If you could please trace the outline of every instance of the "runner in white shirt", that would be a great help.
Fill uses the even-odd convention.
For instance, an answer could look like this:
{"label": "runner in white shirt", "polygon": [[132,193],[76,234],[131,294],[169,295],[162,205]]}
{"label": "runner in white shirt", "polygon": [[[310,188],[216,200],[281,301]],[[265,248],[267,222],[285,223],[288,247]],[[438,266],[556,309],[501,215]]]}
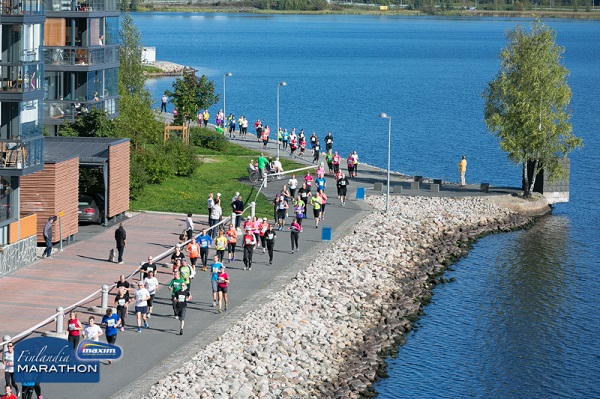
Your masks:
{"label": "runner in white shirt", "polygon": [[150,298],[147,302],[148,310],[147,314],[147,318],[151,318],[151,315],[153,307],[153,301],[155,296],[156,290],[159,285],[159,283],[153,272],[149,272],[147,277],[143,281],[145,287],[148,291]]}
{"label": "runner in white shirt", "polygon": [[287,184],[290,191],[291,199],[296,198],[297,189],[298,185],[298,181],[295,176],[295,174],[292,174],[291,178],[288,180],[288,184]]}
{"label": "runner in white shirt", "polygon": [[95,319],[92,315],[89,318],[89,325],[85,328],[83,332],[86,340],[87,339],[88,340],[99,341],[99,337],[104,334],[101,328],[101,327],[95,324]]}
{"label": "runner in white shirt", "polygon": [[147,321],[146,316],[148,308],[148,301],[151,297],[148,291],[144,286],[143,282],[140,281],[137,283],[138,287],[135,292],[135,296],[136,304],[135,309],[137,321],[138,329],[138,333],[142,332],[141,331],[141,323],[143,319],[145,329],[149,327]]}

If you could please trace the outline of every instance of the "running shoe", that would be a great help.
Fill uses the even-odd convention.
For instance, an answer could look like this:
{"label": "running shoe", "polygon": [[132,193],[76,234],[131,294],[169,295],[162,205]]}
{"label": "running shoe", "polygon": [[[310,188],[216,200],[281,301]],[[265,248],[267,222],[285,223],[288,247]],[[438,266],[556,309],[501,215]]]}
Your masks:
{"label": "running shoe", "polygon": [[222,311],[220,307],[218,310],[218,313],[222,313]]}
{"label": "running shoe", "polygon": [[149,326],[147,322],[144,322],[144,328],[149,328]]}
{"label": "running shoe", "polygon": [[122,327],[121,326],[120,331],[124,331],[124,327]]}
{"label": "running shoe", "polygon": [[216,301],[213,301],[212,306],[213,307],[217,306],[216,305]]}
{"label": "running shoe", "polygon": [[147,318],[151,318],[151,314],[149,314],[148,313]]}
{"label": "running shoe", "polygon": [[179,335],[183,335],[183,329],[180,329]]}
{"label": "running shoe", "polygon": [[140,333],[141,333],[141,329],[139,326],[137,332]]}

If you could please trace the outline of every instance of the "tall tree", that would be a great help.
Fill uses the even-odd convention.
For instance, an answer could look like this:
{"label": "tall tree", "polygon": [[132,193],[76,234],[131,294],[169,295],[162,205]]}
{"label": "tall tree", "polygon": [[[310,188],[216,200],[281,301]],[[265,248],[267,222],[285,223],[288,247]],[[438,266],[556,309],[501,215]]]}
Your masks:
{"label": "tall tree", "polygon": [[167,96],[171,97],[171,101],[178,110],[178,121],[181,122],[183,118],[190,120],[201,110],[206,109],[215,104],[219,101],[220,96],[215,94],[214,82],[209,80],[205,75],[197,77],[194,70],[186,70],[181,78],[177,78],[173,85],[173,92],[167,92]]}
{"label": "tall tree", "polygon": [[[561,63],[564,48],[556,44],[556,35],[554,30],[544,25],[539,20],[532,23],[529,31],[519,25],[512,31],[507,32],[508,46],[500,51],[500,69],[495,79],[489,83],[483,94],[485,101],[484,116],[487,129],[499,138],[501,149],[507,153],[509,160],[522,167],[525,197],[529,197],[533,190],[537,173],[543,168],[551,181],[561,178],[566,172],[561,162],[571,151],[582,146],[582,140],[572,134],[569,105],[572,95],[567,79],[569,72]],[[528,160],[532,163],[534,168],[533,179],[528,178]]]}
{"label": "tall tree", "polygon": [[146,77],[145,77],[142,63],[143,45],[141,39],[141,35],[131,16],[126,12],[122,17],[120,36],[120,41],[121,45],[120,50],[119,87],[119,95],[131,94],[148,95],[145,87]]}

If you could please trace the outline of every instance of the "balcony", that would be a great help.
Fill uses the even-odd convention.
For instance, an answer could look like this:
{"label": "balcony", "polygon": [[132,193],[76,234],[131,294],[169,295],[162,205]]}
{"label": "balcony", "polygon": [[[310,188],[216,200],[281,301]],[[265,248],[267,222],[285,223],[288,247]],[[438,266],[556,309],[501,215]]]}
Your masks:
{"label": "balcony", "polygon": [[54,48],[50,47],[44,48],[44,62],[51,70],[53,66],[92,66],[112,64],[117,64],[119,61],[119,45],[113,45],[111,46],[101,46],[93,49],[74,47],[66,47]]}
{"label": "balcony", "polygon": [[43,67],[42,62],[24,65],[20,65],[0,63],[0,95],[5,92],[16,94],[20,94],[38,91],[42,90],[41,79]]}
{"label": "balcony", "polygon": [[0,140],[0,174],[5,175],[26,175],[37,171],[43,169],[43,154],[44,136],[39,136],[34,138],[25,140],[15,139],[4,139]]}
{"label": "balcony", "polygon": [[50,15],[53,12],[116,12],[120,11],[119,4],[116,0],[46,0],[46,10]]}
{"label": "balcony", "polygon": [[118,114],[118,96],[105,96],[96,101],[92,100],[88,101],[83,100],[71,101],[45,100],[43,118],[45,124],[62,124],[64,120],[72,120],[88,112],[92,109],[103,109],[109,118],[115,118]]}
{"label": "balcony", "polygon": [[0,13],[4,16],[12,16],[35,15],[44,15],[44,11],[40,0],[5,0],[0,3]]}

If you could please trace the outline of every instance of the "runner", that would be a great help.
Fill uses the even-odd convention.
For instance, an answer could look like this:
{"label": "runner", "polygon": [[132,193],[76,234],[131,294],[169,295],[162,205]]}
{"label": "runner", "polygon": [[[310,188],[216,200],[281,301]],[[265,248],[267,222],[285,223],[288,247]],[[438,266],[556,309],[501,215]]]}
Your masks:
{"label": "runner", "polygon": [[309,193],[312,189],[312,187],[314,179],[311,174],[310,169],[306,174],[304,178],[305,183],[308,191]]}
{"label": "runner", "polygon": [[332,151],[333,141],[333,137],[330,131],[328,133],[325,139],[326,151],[328,152]]}
{"label": "runner", "polygon": [[244,137],[243,130],[243,117],[241,114],[237,121],[239,132],[239,133],[242,138]]}
{"label": "runner", "polygon": [[277,207],[277,221],[278,229],[280,230],[284,230],[285,222],[289,207],[288,203],[285,197],[280,195],[279,200]]}
{"label": "runner", "polygon": [[235,118],[231,113],[230,116],[228,118],[228,123],[230,138],[235,138],[235,131],[236,123]]}
{"label": "runner", "polygon": [[271,265],[273,260],[273,256],[274,248],[275,243],[276,233],[271,224],[269,224],[267,229],[264,234],[267,248],[269,256],[269,265]]}
{"label": "runner", "polygon": [[312,134],[310,138],[311,149],[314,150],[319,140],[315,132],[312,132]]}
{"label": "runner", "polygon": [[349,177],[353,177],[354,173],[354,159],[352,155],[353,154],[350,154],[347,159],[347,168]]}
{"label": "runner", "polygon": [[217,286],[218,280],[218,275],[222,267],[222,261],[221,263],[216,255],[213,258],[213,262],[211,265],[211,280],[212,294],[213,302],[212,306],[215,307],[216,305],[217,298],[218,292]]}
{"label": "runner", "polygon": [[294,203],[294,207],[295,219],[297,223],[300,227],[300,232],[301,230],[302,219],[304,218],[305,212],[305,208],[306,204],[305,203],[302,199],[300,195],[299,195]]}
{"label": "runner", "polygon": [[219,229],[219,231],[218,235],[215,240],[215,246],[217,254],[218,257],[220,262],[222,262],[224,257],[225,250],[228,242],[226,237],[222,229]]}
{"label": "runner", "polygon": [[353,159],[354,171],[354,177],[357,177],[358,167],[358,156],[356,151],[354,150],[352,154],[351,155]]}
{"label": "runner", "polygon": [[320,190],[319,192],[321,199],[321,215],[320,219],[323,220],[324,220],[325,213],[325,209],[327,202],[327,196],[324,191],[325,190]]}
{"label": "runner", "polygon": [[339,170],[341,158],[338,153],[339,152],[334,152],[334,154],[332,158],[333,170],[336,175],[340,170],[340,168]]}
{"label": "runner", "polygon": [[228,231],[226,233],[227,241],[228,257],[228,261],[230,262],[235,261],[235,252],[237,240],[237,232],[232,223],[231,225],[230,223]]}
{"label": "runner", "polygon": [[187,302],[192,300],[192,296],[186,283],[182,283],[181,288],[177,293],[174,298],[176,308],[177,318],[179,319],[180,329],[179,335],[183,335],[184,323],[186,313],[187,309]]}
{"label": "runner", "polygon": [[183,259],[182,262],[181,266],[179,268],[180,275],[181,277],[187,285],[189,287],[191,287],[191,282],[192,270],[185,259]]}
{"label": "runner", "polygon": [[299,146],[300,144],[300,152],[299,156],[303,158],[306,149],[307,143],[305,139],[303,137],[300,141]]}
{"label": "runner", "polygon": [[317,191],[316,195],[311,197],[310,204],[313,208],[313,214],[315,222],[315,228],[319,228],[318,224],[320,219],[321,213],[321,197],[319,193]]}
{"label": "runner", "polygon": [[224,310],[227,311],[228,305],[228,296],[227,298],[228,285],[230,282],[229,277],[225,270],[225,266],[223,264],[220,272],[218,275],[218,288],[217,286],[218,292],[218,312],[221,313],[221,302],[224,298]]}
{"label": "runner", "polygon": [[88,325],[83,331],[84,336],[86,340],[90,340],[98,342],[101,335],[103,335],[102,329],[96,324],[95,323],[95,318],[94,316],[90,316],[88,320]]}
{"label": "runner", "polygon": [[[197,240],[195,241],[191,240],[186,247],[186,252],[188,252],[188,257],[189,255],[191,265],[195,269],[197,261],[197,260],[200,256],[201,248],[200,249],[200,244],[198,244]],[[183,261],[186,257],[184,256],[179,258]],[[201,231],[205,232],[205,229]]]}
{"label": "runner", "polygon": [[7,381],[7,385],[5,387],[5,393],[0,399],[18,399],[18,398],[21,394],[18,389],[18,386],[14,385],[15,389],[16,395],[12,393],[12,386],[8,384],[8,379]]}
{"label": "runner", "polygon": [[265,232],[266,232],[270,225],[267,218],[263,218],[261,223],[260,226],[259,236],[262,248],[263,248],[263,254],[266,253],[266,239]]}
{"label": "runner", "polygon": [[262,124],[259,118],[254,124],[254,129],[255,127],[256,135],[259,142],[261,138],[262,128]]}
{"label": "runner", "polygon": [[282,139],[282,146],[283,150],[287,150],[289,142],[289,134],[287,130],[288,129],[284,129]]}
{"label": "runner", "polygon": [[243,238],[243,260],[245,265],[244,270],[251,270],[252,262],[252,258],[255,247],[257,243],[256,237],[250,229],[247,229]]}
{"label": "runner", "polygon": [[313,164],[317,164],[319,163],[320,153],[321,149],[319,141],[318,140],[312,150],[313,154]]}
{"label": "runner", "polygon": [[267,124],[265,126],[261,133],[261,139],[263,143],[263,149],[267,149],[268,143],[269,141],[270,129]]}
{"label": "runner", "polygon": [[200,255],[202,262],[203,267],[202,270],[205,271],[207,270],[207,261],[208,257],[209,249],[212,244],[212,240],[211,236],[206,233],[206,229],[202,229],[201,233],[196,239],[196,243],[198,243],[200,247]]}
{"label": "runner", "polygon": [[255,243],[256,247],[260,247],[260,234],[261,222],[258,218],[257,216],[254,216],[252,223],[252,233],[254,234],[255,238]]}
{"label": "runner", "polygon": [[78,320],[76,311],[71,311],[70,314],[69,319],[67,322],[68,337],[68,341],[72,343],[74,349],[77,349],[80,339],[81,333],[84,329],[82,323]]}
{"label": "runner", "polygon": [[246,139],[248,126],[248,121],[246,117],[244,115],[242,125],[242,134],[244,139]]}
{"label": "runner", "polygon": [[142,265],[140,269],[141,273],[140,280],[142,280],[149,275],[148,274],[148,273],[156,271],[157,267],[153,260],[153,256],[148,256],[147,262],[146,262]]}
{"label": "runner", "polygon": [[296,137],[294,136],[292,137],[290,137],[290,155],[293,156],[294,156],[296,151],[298,147],[298,142]]}
{"label": "runner", "polygon": [[147,302],[150,298],[150,295],[148,291],[144,286],[142,281],[137,282],[137,288],[135,292],[135,297],[136,303],[135,310],[138,328],[137,332],[141,333],[142,320],[145,328],[148,328],[149,326],[147,322],[146,316],[148,308],[147,306]]}
{"label": "runner", "polygon": [[3,353],[4,374],[5,378],[5,382],[7,390],[5,390],[7,396],[11,393],[7,391],[13,386],[16,393],[16,397],[20,395],[18,387],[14,379],[14,346],[13,342],[7,342],[6,349]]}
{"label": "runner", "polygon": [[298,194],[304,203],[304,204],[308,204],[309,201],[312,194],[311,194],[310,190],[307,189],[306,183],[303,183],[301,188],[299,189]]}
{"label": "runner", "polygon": [[342,207],[343,206],[345,206],[346,200],[348,180],[345,175],[341,173],[338,178],[337,181],[338,195],[340,199]]}
{"label": "runner", "polygon": [[333,174],[333,155],[330,149],[326,153],[326,163],[327,161],[329,171],[328,172],[329,174]]}
{"label": "runner", "polygon": [[176,270],[173,274],[173,278],[170,282],[168,287],[171,292],[172,306],[174,316],[177,320],[178,316],[176,308],[175,296],[181,288],[181,284],[185,283],[185,280],[182,278],[179,270]]}
{"label": "runner", "polygon": [[205,128],[206,128],[210,117],[210,115],[207,110],[204,110],[203,115],[203,123]]}
{"label": "runner", "polygon": [[299,239],[299,234],[301,230],[301,226],[300,226],[295,218],[294,218],[291,224],[290,229],[291,247],[291,251],[292,255],[294,252],[294,248],[298,253],[299,251],[299,247],[298,243]]}
{"label": "runner", "polygon": [[154,272],[149,272],[147,277],[143,281],[145,287],[148,291],[150,298],[147,302],[148,306],[147,318],[151,318],[151,315],[153,307],[153,301],[155,296],[156,290],[159,285],[158,281],[156,277],[154,277]]}
{"label": "runner", "polygon": [[236,216],[235,223],[235,227],[237,230],[240,226],[241,221],[244,208],[244,203],[241,195],[238,195],[236,200],[232,202],[232,209]]}
{"label": "runner", "polygon": [[277,134],[278,148],[280,148],[281,150],[283,136],[283,132],[281,127],[280,126],[277,132]]}
{"label": "runner", "polygon": [[292,174],[290,179],[289,179],[287,184],[289,188],[290,194],[293,199],[294,197],[295,199],[298,186],[298,181],[296,178],[295,174]]}
{"label": "runner", "polygon": [[128,293],[130,288],[130,284],[125,278],[125,274],[124,276],[123,274],[119,276],[119,280],[116,283],[116,288],[124,287]]}
{"label": "runner", "polygon": [[[113,314],[113,310],[109,307],[106,312],[102,319],[101,325],[105,327],[105,333],[106,339],[108,344],[115,345],[119,328],[121,325],[121,319],[117,314]],[[108,360],[108,364],[112,364],[112,360]]]}
{"label": "runner", "polygon": [[117,310],[117,314],[121,321],[121,328],[120,326],[121,331],[125,331],[124,330],[126,319],[128,312],[128,308],[131,301],[128,290],[123,287],[119,287],[115,296],[114,304]]}
{"label": "runner", "polygon": [[316,176],[319,177],[324,177],[325,175],[324,164],[322,161],[317,168],[316,171]]}
{"label": "runner", "polygon": [[319,190],[324,191],[326,187],[326,179],[322,176],[316,178],[315,183],[318,191]]}
{"label": "runner", "polygon": [[180,260],[185,259],[185,255],[181,252],[181,248],[179,245],[175,245],[175,250],[171,257],[171,261],[173,264],[174,267],[178,258]]}

